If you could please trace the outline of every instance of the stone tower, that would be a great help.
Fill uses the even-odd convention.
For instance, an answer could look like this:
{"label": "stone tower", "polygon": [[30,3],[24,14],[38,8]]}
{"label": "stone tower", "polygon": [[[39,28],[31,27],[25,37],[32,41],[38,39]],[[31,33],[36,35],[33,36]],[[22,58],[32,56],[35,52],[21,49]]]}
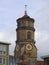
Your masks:
{"label": "stone tower", "polygon": [[24,16],[22,16],[22,17],[17,19],[16,22],[17,20],[17,27],[16,31],[17,33],[17,37],[15,49],[14,55],[16,59],[16,62],[21,65],[37,65],[37,49],[35,45],[34,35],[35,31],[34,24],[34,19],[29,17],[27,14],[26,10]]}

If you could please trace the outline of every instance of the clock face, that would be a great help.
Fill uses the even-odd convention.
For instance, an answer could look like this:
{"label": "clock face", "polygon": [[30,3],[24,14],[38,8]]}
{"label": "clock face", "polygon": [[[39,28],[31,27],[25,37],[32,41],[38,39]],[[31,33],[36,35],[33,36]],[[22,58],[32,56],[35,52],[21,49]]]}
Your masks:
{"label": "clock face", "polygon": [[16,51],[19,51],[19,45],[16,45]]}
{"label": "clock face", "polygon": [[27,44],[26,47],[27,50],[31,50],[32,49],[32,45],[31,44]]}

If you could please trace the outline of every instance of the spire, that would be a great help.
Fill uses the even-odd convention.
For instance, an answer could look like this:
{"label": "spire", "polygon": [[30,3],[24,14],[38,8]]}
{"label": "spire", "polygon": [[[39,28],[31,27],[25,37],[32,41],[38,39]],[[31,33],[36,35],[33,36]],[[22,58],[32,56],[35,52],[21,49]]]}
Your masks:
{"label": "spire", "polygon": [[25,15],[27,15],[27,5],[25,5]]}

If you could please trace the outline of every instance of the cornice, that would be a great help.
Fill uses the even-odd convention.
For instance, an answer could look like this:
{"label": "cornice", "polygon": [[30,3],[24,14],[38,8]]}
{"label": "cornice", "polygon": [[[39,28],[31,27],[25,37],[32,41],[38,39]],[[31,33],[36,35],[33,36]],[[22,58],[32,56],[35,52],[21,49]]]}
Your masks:
{"label": "cornice", "polygon": [[23,27],[18,27],[16,30],[16,31],[21,30],[30,30],[35,31],[35,28],[33,27],[25,26],[21,26]]}

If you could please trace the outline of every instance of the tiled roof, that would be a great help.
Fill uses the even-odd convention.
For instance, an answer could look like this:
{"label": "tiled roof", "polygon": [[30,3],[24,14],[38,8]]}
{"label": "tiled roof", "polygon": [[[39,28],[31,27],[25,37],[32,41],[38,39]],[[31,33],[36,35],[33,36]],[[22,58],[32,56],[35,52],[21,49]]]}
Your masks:
{"label": "tiled roof", "polygon": [[38,65],[44,65],[44,61],[38,61]]}

